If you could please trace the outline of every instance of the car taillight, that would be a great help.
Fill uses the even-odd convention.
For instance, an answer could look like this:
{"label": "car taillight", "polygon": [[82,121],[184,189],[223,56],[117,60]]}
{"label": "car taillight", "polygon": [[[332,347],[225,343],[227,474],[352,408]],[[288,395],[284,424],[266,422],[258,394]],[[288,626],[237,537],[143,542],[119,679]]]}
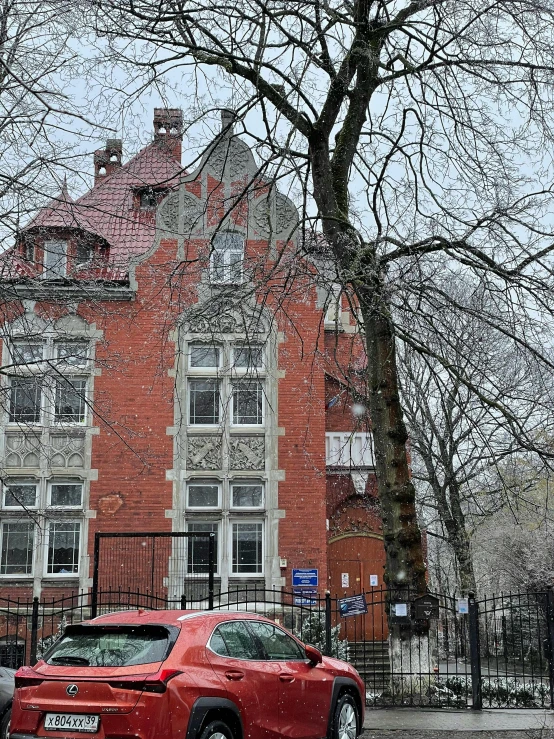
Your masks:
{"label": "car taillight", "polygon": [[19,677],[16,675],[14,679],[16,689],[19,688],[31,687],[40,685],[44,680],[39,678],[25,677]]}
{"label": "car taillight", "polygon": [[166,691],[168,682],[173,678],[183,673],[182,672],[174,669],[167,668],[161,670],[157,673],[148,677],[144,682],[144,686],[143,690],[146,692],[157,693],[162,693]]}

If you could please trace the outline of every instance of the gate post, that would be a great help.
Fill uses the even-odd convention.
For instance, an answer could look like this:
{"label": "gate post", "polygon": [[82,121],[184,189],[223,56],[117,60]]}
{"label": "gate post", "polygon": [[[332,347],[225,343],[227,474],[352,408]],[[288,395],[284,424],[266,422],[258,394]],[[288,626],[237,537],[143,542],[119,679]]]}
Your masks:
{"label": "gate post", "polygon": [[469,640],[471,667],[472,695],[472,708],[476,710],[482,709],[481,665],[480,660],[479,625],[479,618],[478,606],[474,593],[469,593],[468,604],[469,626]]}
{"label": "gate post", "polygon": [[38,631],[39,609],[39,599],[36,595],[33,599],[32,607],[31,628],[30,658],[30,665],[33,666],[37,661]]}
{"label": "gate post", "polygon": [[331,596],[329,591],[326,591],[325,596],[325,650],[326,656],[332,656],[332,642],[331,619]]}
{"label": "gate post", "polygon": [[214,580],[215,558],[215,535],[213,532],[209,534],[209,562],[208,585],[208,610],[214,610]]}
{"label": "gate post", "polygon": [[95,532],[94,549],[93,576],[93,581],[91,595],[91,619],[95,619],[97,615],[98,599],[98,583],[99,561],[99,556],[100,536],[99,532]]}
{"label": "gate post", "polygon": [[554,593],[550,585],[547,590],[547,617],[548,651],[549,675],[550,702],[551,708],[554,708]]}

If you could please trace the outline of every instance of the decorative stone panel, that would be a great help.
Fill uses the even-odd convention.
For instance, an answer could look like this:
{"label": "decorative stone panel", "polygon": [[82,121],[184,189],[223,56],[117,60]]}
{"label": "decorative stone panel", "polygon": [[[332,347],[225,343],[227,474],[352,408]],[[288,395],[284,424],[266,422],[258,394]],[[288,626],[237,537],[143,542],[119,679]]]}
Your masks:
{"label": "decorative stone panel", "polygon": [[85,441],[84,436],[74,436],[65,434],[61,435],[56,435],[52,434],[50,440],[50,444],[48,448],[48,466],[52,467],[77,468],[83,468],[85,459]]}
{"label": "decorative stone panel", "polygon": [[265,442],[264,437],[258,436],[252,436],[250,437],[243,436],[239,437],[231,437],[230,444],[230,468],[233,470],[263,470],[265,467]]}
{"label": "decorative stone panel", "polygon": [[290,238],[296,229],[298,222],[298,212],[292,201],[280,193],[275,193],[275,211],[273,215],[272,210],[272,203],[270,197],[261,197],[256,200],[253,206],[252,220],[258,232],[268,237],[270,233],[277,237],[283,237]]}
{"label": "decorative stone panel", "polygon": [[40,464],[41,437],[33,434],[21,433],[7,433],[5,439],[5,453],[4,466],[14,468],[38,468]]}
{"label": "decorative stone panel", "polygon": [[226,170],[231,180],[236,179],[246,174],[251,174],[255,169],[255,165],[252,154],[249,148],[243,141],[235,137],[230,138],[225,138],[216,145],[211,151],[208,156],[207,167],[209,172],[218,180],[223,180]]}
{"label": "decorative stone panel", "polygon": [[222,441],[220,436],[189,436],[187,442],[187,454],[186,461],[187,469],[194,470],[220,470],[222,466],[222,458],[221,454],[222,446]]}
{"label": "decorative stone panel", "polygon": [[[195,196],[190,193],[185,192],[181,194],[177,191],[170,194],[160,205],[158,212],[158,217],[159,225],[165,230],[175,234],[180,232],[189,233],[203,226],[203,217],[202,204]],[[183,197],[182,212],[180,213],[179,197]]]}

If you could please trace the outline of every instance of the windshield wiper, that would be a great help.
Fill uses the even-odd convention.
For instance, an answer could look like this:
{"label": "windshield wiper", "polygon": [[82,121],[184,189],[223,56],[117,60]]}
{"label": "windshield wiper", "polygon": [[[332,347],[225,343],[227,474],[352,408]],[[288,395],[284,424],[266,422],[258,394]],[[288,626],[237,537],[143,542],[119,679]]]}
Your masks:
{"label": "windshield wiper", "polygon": [[90,665],[89,660],[85,658],[76,656],[64,655],[50,658],[50,662],[55,663],[73,665]]}

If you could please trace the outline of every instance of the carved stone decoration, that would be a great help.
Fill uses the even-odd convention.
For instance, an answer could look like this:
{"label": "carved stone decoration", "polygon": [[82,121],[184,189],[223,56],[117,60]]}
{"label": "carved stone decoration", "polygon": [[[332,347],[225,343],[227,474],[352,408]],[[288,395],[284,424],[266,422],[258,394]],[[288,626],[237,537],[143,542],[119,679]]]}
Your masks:
{"label": "carved stone decoration", "polygon": [[40,459],[41,437],[32,434],[18,433],[7,433],[5,439],[5,455],[4,466],[12,468],[36,468],[40,466]]}
{"label": "carved stone decoration", "polygon": [[233,470],[262,470],[265,466],[265,437],[257,436],[250,437],[242,436],[240,437],[231,437],[230,444],[230,468]]}
{"label": "carved stone decoration", "polygon": [[202,209],[200,201],[191,194],[185,192],[184,197],[182,221],[184,232],[191,232],[202,227],[203,223],[202,215]]}
{"label": "carved stone decoration", "polygon": [[218,436],[189,436],[187,442],[187,452],[186,463],[187,469],[194,470],[220,470],[222,466],[222,458],[221,454],[222,448],[222,439]]}
{"label": "carved stone decoration", "polygon": [[268,236],[271,232],[274,236],[287,238],[292,236],[298,223],[298,215],[297,210],[293,203],[286,197],[280,193],[275,194],[275,217],[273,220],[271,199],[268,197],[259,198],[253,207],[252,218],[255,228],[262,234]]}
{"label": "carved stone decoration", "polygon": [[179,192],[172,192],[163,200],[158,209],[158,217],[161,227],[165,230],[174,233],[178,232],[179,206]]}
{"label": "carved stone decoration", "polygon": [[183,209],[180,213],[180,192],[172,192],[163,200],[158,209],[158,224],[163,230],[174,234],[191,232],[198,229],[202,229],[203,225],[203,217],[202,204],[195,196],[187,192],[182,193],[183,201]]}
{"label": "carved stone decoration", "polygon": [[84,436],[73,436],[65,434],[63,435],[52,435],[50,439],[50,444],[48,450],[48,465],[52,467],[77,468],[84,468],[85,446],[85,441]]}
{"label": "carved stone decoration", "polygon": [[226,173],[232,181],[247,174],[254,174],[256,169],[252,154],[248,146],[238,138],[234,137],[224,139],[217,144],[208,155],[206,166],[209,173],[219,180],[223,180]]}

